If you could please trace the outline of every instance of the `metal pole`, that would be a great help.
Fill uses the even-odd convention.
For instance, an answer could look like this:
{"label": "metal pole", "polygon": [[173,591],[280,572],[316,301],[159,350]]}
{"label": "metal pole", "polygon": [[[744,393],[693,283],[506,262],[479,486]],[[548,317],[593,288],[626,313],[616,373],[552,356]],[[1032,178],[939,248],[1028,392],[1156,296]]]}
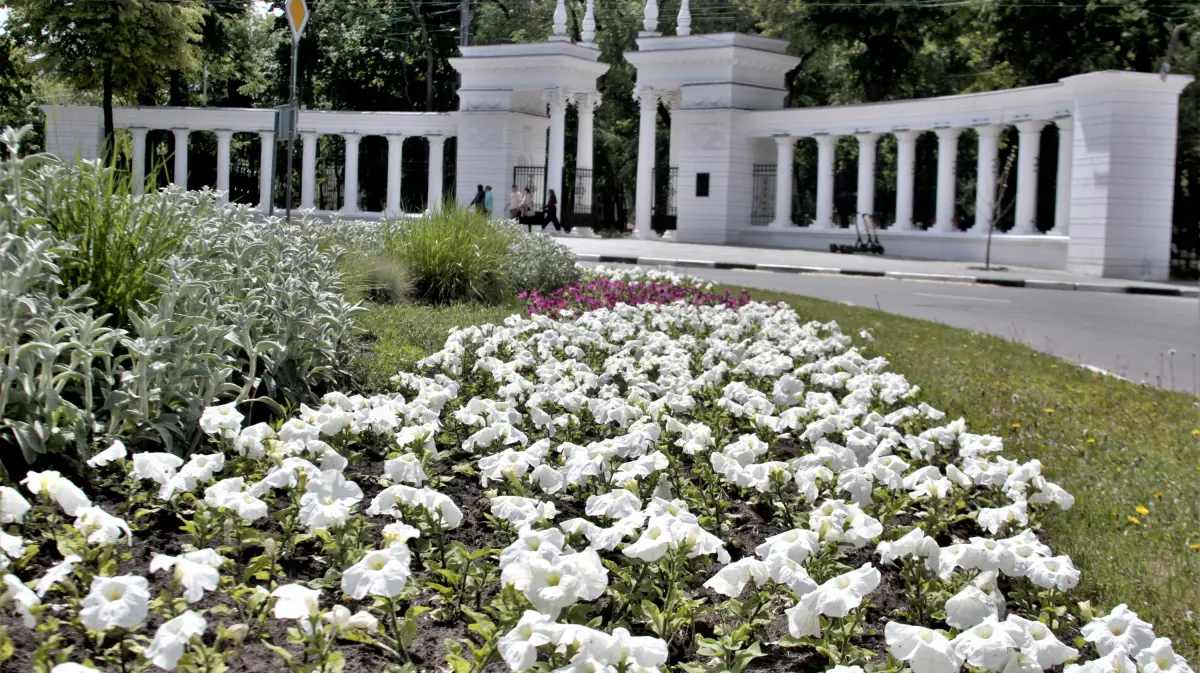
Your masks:
{"label": "metal pole", "polygon": [[461,0],[460,13],[460,46],[469,46],[470,42],[469,36],[470,24],[470,0]]}
{"label": "metal pole", "polygon": [[293,40],[289,102],[289,132],[287,140],[288,145],[287,152],[286,216],[286,220],[290,225],[293,194],[293,177],[294,145],[296,132],[295,125],[298,120],[296,109],[297,102],[296,97],[297,67],[299,40],[299,36],[295,36]]}

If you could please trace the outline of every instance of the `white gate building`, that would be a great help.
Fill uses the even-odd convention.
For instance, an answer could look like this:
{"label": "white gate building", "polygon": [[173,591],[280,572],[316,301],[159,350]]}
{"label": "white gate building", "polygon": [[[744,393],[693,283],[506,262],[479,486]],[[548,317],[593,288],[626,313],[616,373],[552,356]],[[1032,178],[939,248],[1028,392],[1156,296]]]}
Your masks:
{"label": "white gate building", "polygon": [[[656,0],[649,0],[637,50],[624,55],[637,69],[636,97],[641,106],[634,235],[650,237],[655,167],[655,129],[660,104],[670,111],[669,164],[676,177],[677,241],[813,249],[854,242],[855,232],[834,221],[834,152],[839,137],[854,136],[859,147],[855,218],[885,209],[896,214],[886,233],[888,251],[915,258],[980,262],[997,205],[998,141],[1007,126],[1018,129],[1014,228],[993,236],[990,255],[995,262],[1130,279],[1163,280],[1169,274],[1178,100],[1191,76],[1105,71],[1069,77],[1052,84],[994,92],[874,104],[785,109],[786,75],[799,64],[782,41],[744,34],[691,35],[686,2],[678,17],[674,36],[659,33]],[[545,166],[546,187],[563,196],[566,109],[578,107],[577,169],[593,167],[593,114],[601,102],[595,81],[609,69],[599,58],[590,0],[579,44],[566,37],[566,9],[558,3],[551,40],[540,43],[465,47],[450,63],[462,76],[457,112],[443,113],[300,111],[298,128],[302,139],[300,209],[313,209],[318,134],[338,134],[345,138],[345,195],[341,214],[357,217],[399,216],[403,138],[420,135],[430,142],[428,205],[442,198],[443,146],[448,137],[458,137],[455,193],[462,204],[472,199],[477,183],[496,186],[499,208],[516,166]],[[174,176],[187,176],[187,139],[196,130],[217,134],[217,190],[229,191],[230,143],[234,133],[260,134],[264,168],[274,162],[274,110],[209,108],[116,108],[114,122],[133,137],[135,189],[144,184],[146,133],[156,128],[175,132]],[[47,151],[61,157],[96,158],[101,144],[102,122],[99,107],[46,105]],[[359,206],[359,140],[372,134],[388,138],[387,200],[383,213],[364,213]],[[936,216],[928,229],[913,222],[916,138],[926,131],[937,136]],[[818,148],[815,218],[794,223],[792,163],[797,140],[813,137]],[[964,231],[955,217],[957,147],[964,132],[979,142],[974,224]],[[1053,124],[1059,135],[1053,226],[1037,222],[1040,134]],[[897,138],[896,203],[878,204],[875,195],[878,141],[888,134]],[[260,208],[270,210],[272,170],[261,170]],[[771,180],[755,179],[756,167],[773,167]]]}

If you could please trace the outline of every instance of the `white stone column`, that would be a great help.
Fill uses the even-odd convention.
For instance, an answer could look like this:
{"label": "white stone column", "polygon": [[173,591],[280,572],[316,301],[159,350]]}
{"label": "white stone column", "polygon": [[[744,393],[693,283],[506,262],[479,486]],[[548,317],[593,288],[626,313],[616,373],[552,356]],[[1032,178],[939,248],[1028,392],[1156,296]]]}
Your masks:
{"label": "white stone column", "polygon": [[876,162],[878,134],[872,133],[866,133],[857,135],[859,146],[857,195],[856,207],[858,220],[860,225],[867,226],[869,216],[875,212],[875,166]]}
{"label": "white stone column", "polygon": [[787,134],[774,137],[777,144],[777,157],[775,215],[774,221],[768,226],[781,229],[792,226],[792,181],[795,139]]}
{"label": "white stone column", "polygon": [[1016,208],[1015,223],[1011,233],[1028,235],[1036,233],[1038,172],[1041,132],[1046,122],[1038,120],[1020,122],[1016,124],[1019,134],[1017,186],[1016,191]]}
{"label": "white stone column", "polygon": [[432,211],[440,206],[443,197],[444,147],[446,136],[428,136],[429,144],[428,193],[427,197],[428,203],[428,210]]}
{"label": "white stone column", "polygon": [[1072,172],[1074,148],[1074,122],[1071,117],[1055,120],[1059,130],[1058,161],[1056,181],[1055,218],[1053,227],[1048,233],[1065,236],[1069,234],[1069,225],[1073,172]]}
{"label": "white stone column", "polygon": [[403,135],[387,135],[388,145],[388,157],[387,190],[385,216],[390,217],[397,217],[401,211],[401,192]]}
{"label": "white stone column", "polygon": [[977,185],[974,232],[987,233],[995,216],[998,172],[998,147],[999,137],[1003,129],[999,126],[989,125],[975,128],[978,138],[977,167]]}
{"label": "white stone column", "polygon": [[576,100],[578,115],[576,165],[578,169],[592,169],[594,164],[594,113],[601,101],[601,95],[597,92],[579,94]]}
{"label": "white stone column", "polygon": [[132,136],[132,190],[134,195],[140,195],[144,193],[146,179],[145,172],[146,141],[148,129],[144,128],[129,128]]}
{"label": "white stone column", "polygon": [[817,169],[818,173],[816,215],[812,228],[817,229],[829,229],[834,228],[833,213],[835,151],[838,137],[833,135],[823,134],[815,137],[818,144],[818,154]]}
{"label": "white stone column", "polygon": [[951,232],[956,230],[954,220],[955,216],[956,182],[957,142],[961,129],[955,128],[942,128],[935,131],[938,141],[937,189],[934,231]]}
{"label": "white stone column", "polygon": [[642,238],[653,238],[651,223],[653,202],[657,109],[660,93],[649,87],[638,87],[634,92],[640,106],[638,155],[635,206],[636,236]]}
{"label": "white stone column", "polygon": [[340,212],[344,214],[354,214],[359,212],[358,205],[358,192],[359,146],[361,135],[356,133],[344,133],[343,137],[345,142],[345,169],[343,205]]}
{"label": "white stone column", "polygon": [[913,218],[916,148],[916,142],[920,131],[908,130],[894,132],[897,142],[897,197],[894,227],[898,229],[914,229],[918,228]]}
{"label": "white stone column", "polygon": [[668,113],[668,167],[677,167],[679,163],[679,155],[682,148],[682,141],[680,135],[681,125],[674,124],[676,111],[682,106],[682,90],[677,90],[660,92],[660,101]]}
{"label": "white stone column", "polygon": [[273,131],[261,131],[260,136],[260,196],[259,209],[265,215],[270,213],[273,204],[275,143],[275,136]]}
{"label": "white stone column", "polygon": [[188,164],[188,138],[190,131],[189,129],[174,129],[174,169],[172,182],[186,190],[187,186]]}
{"label": "white stone column", "polygon": [[230,176],[230,155],[233,130],[217,130],[217,190],[221,193],[220,202],[229,202]]}
{"label": "white stone column", "polygon": [[318,134],[314,132],[302,132],[301,193],[300,209],[315,209],[315,188]]}
{"label": "white stone column", "polygon": [[565,149],[565,122],[568,98],[559,88],[544,90],[542,99],[548,104],[550,121],[546,181],[546,193],[545,197],[548,202],[550,190],[555,193],[559,211],[558,215],[561,220],[562,215],[561,210],[563,202],[562,182],[564,165]]}

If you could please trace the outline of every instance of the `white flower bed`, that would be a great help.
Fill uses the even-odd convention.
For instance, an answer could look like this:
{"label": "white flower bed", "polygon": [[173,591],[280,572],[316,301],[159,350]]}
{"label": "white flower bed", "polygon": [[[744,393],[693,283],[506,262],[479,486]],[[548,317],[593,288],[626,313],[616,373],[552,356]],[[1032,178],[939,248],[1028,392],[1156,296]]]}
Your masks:
{"label": "white flower bed", "polygon": [[[1034,532],[1043,510],[1070,507],[1074,498],[1043,476],[1041,463],[1006,460],[1000,438],[975,434],[916,398],[918,390],[880,358],[865,357],[835,325],[805,324],[788,308],[752,303],[739,310],[669,306],[620,307],[561,322],[542,316],[455,331],[442,350],[420,362],[425,374],[397,376],[398,394],[368,398],[335,393],[277,426],[248,425],[233,406],[209,408],[199,423],[218,448],[182,460],[167,454],[128,455],[119,443],[91,460],[99,492],[117,494],[102,505],[57,472],[29,473],[21,488],[0,488],[5,599],[9,630],[30,628],[23,660],[55,672],[101,669],[238,670],[269,657],[291,670],[427,670],[480,671],[501,661],[512,671],[708,671],[805,667],[946,673],[961,670],[1026,673],[1060,668],[1087,673],[1187,673],[1191,669],[1125,605],[1100,618],[1066,598],[1080,574],[1067,556],[1057,556]],[[183,527],[151,551],[149,533]]]}

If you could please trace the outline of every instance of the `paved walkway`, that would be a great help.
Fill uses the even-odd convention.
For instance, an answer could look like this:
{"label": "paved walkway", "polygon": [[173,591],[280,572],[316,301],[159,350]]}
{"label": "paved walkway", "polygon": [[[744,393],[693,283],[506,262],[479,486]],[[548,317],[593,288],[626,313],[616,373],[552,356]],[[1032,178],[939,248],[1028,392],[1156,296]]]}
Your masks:
{"label": "paved walkway", "polygon": [[[642,240],[630,238],[591,238],[564,236],[557,238],[577,254],[590,258],[595,255],[616,257],[637,258],[639,264],[651,264],[658,260],[707,262],[709,266],[731,264],[761,270],[782,270],[768,267],[806,267],[804,271],[848,274],[880,275],[901,278],[908,274],[931,274],[947,276],[944,280],[963,282],[983,282],[994,281],[998,284],[1026,281],[1031,285],[1062,285],[1055,289],[1085,289],[1116,291],[1143,288],[1151,291],[1176,292],[1181,291],[1188,297],[1197,293],[1195,282],[1156,283],[1094,277],[1052,270],[1008,266],[1006,271],[983,271],[978,263],[921,260],[871,255],[849,255],[807,250],[763,248],[727,245],[711,245],[680,243],[666,240]],[[926,281],[939,279],[925,276]]]}

